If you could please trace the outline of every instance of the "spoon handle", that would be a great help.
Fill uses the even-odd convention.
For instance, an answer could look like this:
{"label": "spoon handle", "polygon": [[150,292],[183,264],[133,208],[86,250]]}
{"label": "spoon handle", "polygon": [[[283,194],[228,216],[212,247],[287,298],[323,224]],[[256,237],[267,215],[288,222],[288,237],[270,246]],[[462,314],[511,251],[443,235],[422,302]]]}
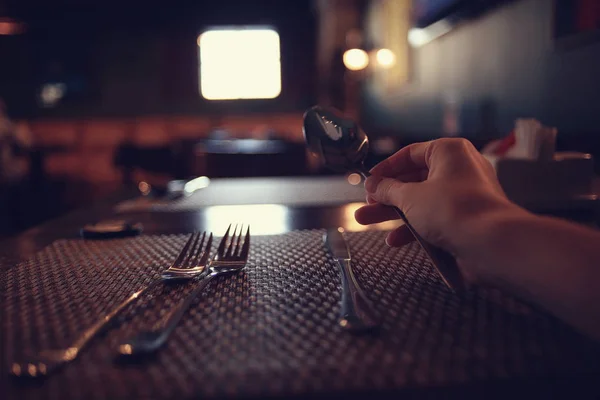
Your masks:
{"label": "spoon handle", "polygon": [[[410,223],[402,210],[397,207],[393,206],[395,211],[410,231],[416,240],[431,260],[438,273],[446,285],[453,290],[459,290],[464,288],[464,282],[455,258],[449,253],[443,249],[437,247],[426,241],[422,237],[414,228]],[[359,171],[365,179],[370,176],[369,171]]]}
{"label": "spoon handle", "polygon": [[399,208],[394,206],[393,208],[403,221],[421,247],[429,257],[440,276],[447,286],[451,289],[456,290],[464,288],[464,282],[455,258],[448,252],[425,241],[409,222],[404,214]]}

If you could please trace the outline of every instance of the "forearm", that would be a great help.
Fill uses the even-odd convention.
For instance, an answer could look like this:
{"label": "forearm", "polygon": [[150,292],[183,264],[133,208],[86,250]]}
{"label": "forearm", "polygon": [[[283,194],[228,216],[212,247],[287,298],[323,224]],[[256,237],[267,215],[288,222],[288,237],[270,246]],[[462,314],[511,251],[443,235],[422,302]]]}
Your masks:
{"label": "forearm", "polygon": [[521,210],[512,210],[504,214],[499,213],[482,222],[479,234],[474,247],[476,254],[475,261],[481,264],[481,282],[506,289],[525,299],[536,303],[590,336],[600,340],[600,232],[581,226],[554,218],[536,216]]}

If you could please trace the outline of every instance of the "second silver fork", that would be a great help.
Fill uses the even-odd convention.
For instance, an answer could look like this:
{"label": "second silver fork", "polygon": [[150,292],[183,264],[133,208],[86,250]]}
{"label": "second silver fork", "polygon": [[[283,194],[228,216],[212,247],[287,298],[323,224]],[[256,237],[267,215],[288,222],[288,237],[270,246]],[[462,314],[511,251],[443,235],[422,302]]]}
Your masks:
{"label": "second silver fork", "polygon": [[141,289],[134,293],[109,312],[98,319],[96,323],[87,329],[67,348],[52,350],[44,350],[29,360],[22,362],[13,362],[10,368],[10,372],[13,376],[35,378],[45,376],[67,363],[73,361],[95,336],[101,332],[135,300],[162,282],[178,280],[190,280],[206,272],[205,266],[208,259],[208,253],[212,245],[212,232],[205,248],[204,244],[206,233],[193,233],[176,259],[174,263],[157,278]]}
{"label": "second silver fork", "polygon": [[216,254],[207,267],[207,272],[194,290],[178,305],[163,318],[158,326],[148,331],[144,331],[120,345],[118,350],[121,355],[127,356],[148,354],[156,351],[162,347],[196,297],[201,293],[212,280],[218,276],[241,271],[245,266],[248,258],[250,242],[250,228],[248,227],[242,243],[242,226],[238,232],[237,225],[230,240],[229,238],[230,224],[220,243]]}

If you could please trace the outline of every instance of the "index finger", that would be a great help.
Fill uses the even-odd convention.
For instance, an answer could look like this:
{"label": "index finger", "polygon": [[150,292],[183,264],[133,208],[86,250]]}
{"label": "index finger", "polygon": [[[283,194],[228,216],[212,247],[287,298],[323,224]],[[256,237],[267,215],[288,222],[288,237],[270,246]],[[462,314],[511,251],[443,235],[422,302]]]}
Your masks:
{"label": "index finger", "polygon": [[413,170],[420,170],[428,168],[427,153],[432,141],[424,142],[411,144],[403,148],[378,164],[370,170],[371,174],[387,177],[394,177],[400,174],[412,171]]}

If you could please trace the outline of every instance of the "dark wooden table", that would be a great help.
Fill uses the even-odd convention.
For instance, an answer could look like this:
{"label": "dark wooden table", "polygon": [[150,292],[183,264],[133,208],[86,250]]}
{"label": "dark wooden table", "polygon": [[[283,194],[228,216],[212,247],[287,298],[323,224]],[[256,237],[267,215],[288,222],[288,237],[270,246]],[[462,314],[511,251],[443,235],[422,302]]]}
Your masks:
{"label": "dark wooden table", "polygon": [[[110,219],[118,219],[142,224],[144,234],[188,233],[198,230],[214,230],[217,235],[226,222],[237,216],[243,217],[258,212],[263,213],[267,218],[254,230],[254,234],[276,234],[299,229],[315,229],[341,226],[349,230],[380,229],[388,229],[398,224],[381,224],[371,227],[360,226],[354,219],[354,210],[360,206],[359,197],[354,194],[349,204],[304,204],[296,205],[274,204],[269,205],[259,204],[244,204],[243,197],[236,201],[227,200],[224,207],[213,205],[192,210],[188,209],[175,212],[159,212],[139,210],[131,212],[117,212],[116,205],[130,199],[139,198],[139,191],[132,187],[113,194],[90,207],[72,212],[59,218],[47,222],[26,231],[12,238],[0,242],[0,257],[12,260],[21,260],[29,257],[57,239],[72,239],[80,237],[80,229],[87,224],[91,224]],[[313,179],[324,179],[325,185],[322,190],[328,190],[331,177]],[[230,181],[234,185],[240,185],[240,179],[223,179],[220,181]],[[252,184],[255,180],[248,180],[248,190]],[[274,178],[275,185],[278,178]]]}
{"label": "dark wooden table", "polygon": [[[234,216],[269,211],[258,204],[245,204],[243,197],[236,201],[225,201],[226,206],[208,206],[192,210],[188,209],[176,212],[155,212],[151,211],[117,212],[115,206],[129,199],[135,199],[140,196],[137,188],[131,187],[113,194],[85,209],[77,210],[28,230],[12,238],[0,241],[0,257],[13,260],[25,259],[57,239],[80,238],[80,229],[85,225],[109,219],[118,219],[142,223],[145,234],[187,233],[197,230],[211,230],[222,227],[224,221],[230,221],[232,216],[231,211],[235,212]],[[330,204],[326,202],[322,204],[279,205],[274,209],[275,219],[269,227],[269,221],[255,234],[274,234],[301,229],[317,229],[341,226],[350,231],[370,229],[391,229],[398,224],[394,222],[367,227],[359,225],[354,219],[354,210],[360,206],[359,199],[354,195],[349,204]],[[586,204],[582,204],[566,209],[535,210],[542,213],[576,221],[589,225],[598,225],[599,220],[597,207]],[[230,181],[235,185],[239,185],[240,179],[223,179],[220,181]],[[252,185],[255,180],[248,179],[248,186]],[[322,190],[328,190],[328,185]],[[326,177],[317,179],[331,179]]]}

